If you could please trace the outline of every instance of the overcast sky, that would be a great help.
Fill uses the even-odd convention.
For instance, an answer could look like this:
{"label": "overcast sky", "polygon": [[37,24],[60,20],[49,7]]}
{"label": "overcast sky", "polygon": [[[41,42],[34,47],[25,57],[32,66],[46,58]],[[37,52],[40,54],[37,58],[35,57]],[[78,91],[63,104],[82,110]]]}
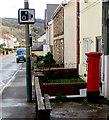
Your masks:
{"label": "overcast sky", "polygon": [[[5,17],[14,18],[18,18],[18,9],[20,8],[24,8],[24,0],[0,0],[0,17],[3,17],[1,18]],[[52,3],[55,4],[59,4],[64,0],[29,0],[29,8],[34,8],[35,10],[35,15],[36,13],[35,17],[37,18],[41,18],[44,19],[44,11],[46,8],[46,4],[49,4],[47,3],[52,4]]]}

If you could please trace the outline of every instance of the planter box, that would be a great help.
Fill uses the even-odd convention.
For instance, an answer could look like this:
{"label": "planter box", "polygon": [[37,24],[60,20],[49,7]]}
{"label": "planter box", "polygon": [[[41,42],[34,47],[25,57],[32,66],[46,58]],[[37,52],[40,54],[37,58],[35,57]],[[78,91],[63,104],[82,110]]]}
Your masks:
{"label": "planter box", "polygon": [[44,77],[39,77],[39,81],[41,89],[41,91],[43,95],[46,94],[50,95],[51,96],[56,96],[57,94],[72,95],[79,95],[80,93],[80,89],[83,89],[87,87],[87,83],[83,82],[77,83],[44,83],[45,79],[44,81]]}

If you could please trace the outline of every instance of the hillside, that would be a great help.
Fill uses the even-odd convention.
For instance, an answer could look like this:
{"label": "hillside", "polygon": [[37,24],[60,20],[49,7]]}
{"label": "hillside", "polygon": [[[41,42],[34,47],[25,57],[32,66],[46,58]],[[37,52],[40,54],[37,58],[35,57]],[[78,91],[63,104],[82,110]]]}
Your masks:
{"label": "hillside", "polygon": [[[18,40],[20,42],[23,40],[21,39],[25,39],[25,26],[18,23],[18,20],[14,18],[2,18],[2,35],[6,33],[9,33],[15,36]],[[30,26],[31,31],[33,38],[34,39],[38,39],[36,38],[40,37],[40,35],[44,34],[45,30],[44,29],[44,20],[40,19],[36,19],[36,23],[31,25]]]}

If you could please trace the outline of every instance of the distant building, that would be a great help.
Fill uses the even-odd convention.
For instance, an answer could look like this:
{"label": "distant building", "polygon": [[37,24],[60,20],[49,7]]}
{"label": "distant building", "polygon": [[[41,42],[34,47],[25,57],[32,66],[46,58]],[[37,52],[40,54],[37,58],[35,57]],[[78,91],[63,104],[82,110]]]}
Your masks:
{"label": "distant building", "polygon": [[[2,39],[1,37],[1,42],[6,45],[5,46],[4,48],[10,48],[8,49],[12,48],[13,49],[15,45],[16,47],[16,44],[17,38],[10,34],[3,34]],[[18,45],[18,42],[17,43]]]}
{"label": "distant building", "polygon": [[51,22],[51,17],[55,11],[56,9],[59,5],[60,4],[47,4],[47,7],[45,11],[45,22],[46,36],[46,45],[44,46],[45,50],[44,48],[44,54],[45,54],[50,51],[52,53],[53,52],[52,47],[53,49],[53,45],[54,44],[50,45],[50,39],[51,35],[50,34],[52,33],[49,33],[50,26],[49,28],[50,24],[51,26],[50,20]]}
{"label": "distant building", "polygon": [[46,46],[46,34],[43,35],[36,40],[33,40],[32,45],[32,49],[33,53],[34,53],[39,56],[43,56],[44,55],[44,51],[43,50],[45,44]]}
{"label": "distant building", "polygon": [[0,44],[4,44],[4,39],[2,38],[0,38]]}
{"label": "distant building", "polygon": [[36,40],[39,42],[43,42],[46,43],[46,34],[44,34]]}

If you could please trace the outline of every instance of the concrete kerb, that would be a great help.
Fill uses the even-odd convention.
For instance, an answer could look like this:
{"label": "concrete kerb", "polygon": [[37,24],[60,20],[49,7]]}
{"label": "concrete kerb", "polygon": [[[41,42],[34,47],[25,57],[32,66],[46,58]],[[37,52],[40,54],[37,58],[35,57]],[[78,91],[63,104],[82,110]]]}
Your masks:
{"label": "concrete kerb", "polygon": [[40,73],[36,75],[34,79],[35,92],[35,96],[36,100],[35,98],[36,108],[36,114],[37,112],[36,116],[37,120],[42,120],[47,119],[45,120],[50,120],[50,116],[51,108],[49,99],[48,95],[44,95],[44,98],[42,95],[39,83],[38,76],[42,75],[41,76],[43,75]]}

